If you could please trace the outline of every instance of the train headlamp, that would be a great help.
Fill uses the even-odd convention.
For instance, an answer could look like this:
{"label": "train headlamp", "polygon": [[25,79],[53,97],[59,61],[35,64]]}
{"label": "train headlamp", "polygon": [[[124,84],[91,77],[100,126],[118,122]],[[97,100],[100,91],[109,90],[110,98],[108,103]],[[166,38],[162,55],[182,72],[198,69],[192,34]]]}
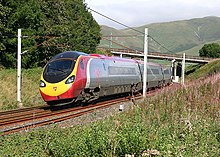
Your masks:
{"label": "train headlamp", "polygon": [[65,83],[68,84],[73,83],[75,79],[75,78],[74,74],[73,76],[69,77],[66,81]]}
{"label": "train headlamp", "polygon": [[40,82],[40,87],[46,87],[46,85],[41,79]]}

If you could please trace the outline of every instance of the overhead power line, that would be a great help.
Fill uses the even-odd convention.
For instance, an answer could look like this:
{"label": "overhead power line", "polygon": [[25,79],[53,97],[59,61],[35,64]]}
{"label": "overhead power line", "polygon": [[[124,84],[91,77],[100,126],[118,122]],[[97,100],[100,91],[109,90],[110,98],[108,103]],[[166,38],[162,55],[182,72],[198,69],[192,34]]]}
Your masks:
{"label": "overhead power line", "polygon": [[101,37],[105,40],[110,41],[115,44],[126,49],[127,49],[138,52],[138,53],[142,53],[142,52],[128,47],[118,43],[109,39],[105,37]]}
{"label": "overhead power line", "polygon": [[[145,35],[144,32],[142,32],[136,29],[124,24],[120,22],[105,15],[95,10],[88,7],[87,8],[88,10],[92,10],[90,11],[97,13],[95,14],[99,14],[99,15],[104,17],[118,24],[130,29],[143,35]],[[163,48],[169,52],[174,53],[172,51],[167,48],[162,44],[152,37],[153,36],[148,35],[149,39],[150,38]]]}
{"label": "overhead power line", "polygon": [[156,40],[152,37],[153,36],[148,35],[151,39],[163,48],[169,52],[174,53],[172,51],[168,49]]}
{"label": "overhead power line", "polygon": [[[130,35],[108,36],[103,36],[106,37],[123,37],[138,36],[144,36],[145,34],[145,33],[140,31],[125,24],[105,15],[95,10],[90,8],[87,5],[86,7],[87,9],[95,13],[101,15],[99,16],[103,16],[103,17],[108,19],[116,23],[125,27],[141,34],[143,35]],[[31,36],[31,38],[46,38],[48,39],[49,37],[49,40],[47,40],[42,43],[37,45],[37,47],[42,45],[49,41],[51,39],[64,37],[62,36]],[[167,48],[151,36],[149,35],[147,36],[150,38],[159,45],[163,48],[169,52],[173,53],[172,51]],[[13,34],[2,34],[3,36],[12,37],[17,37]],[[80,3],[75,1],[73,1],[79,5],[83,5]],[[27,37],[26,35],[25,37]]]}
{"label": "overhead power line", "polygon": [[144,33],[127,25],[124,24],[111,18],[107,16],[92,9],[88,7],[87,6],[88,9],[106,18],[110,20],[123,26],[130,29],[139,33],[144,34]]}

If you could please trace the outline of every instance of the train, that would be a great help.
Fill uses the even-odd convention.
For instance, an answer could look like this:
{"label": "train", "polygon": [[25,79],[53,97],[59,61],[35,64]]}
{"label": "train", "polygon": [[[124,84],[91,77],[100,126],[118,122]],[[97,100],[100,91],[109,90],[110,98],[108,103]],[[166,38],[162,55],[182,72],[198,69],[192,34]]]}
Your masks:
{"label": "train", "polygon": [[[83,52],[73,51],[66,51],[58,54],[48,61],[43,70],[40,80],[40,91],[41,95],[45,102],[50,105],[57,104],[65,104],[74,102],[78,101],[87,102],[103,97],[113,95],[125,93],[134,93],[142,91],[143,82],[144,62],[140,60],[138,60],[108,56],[97,54],[88,54]],[[152,88],[165,86],[171,83],[171,69],[160,65],[161,64],[151,63],[147,62],[147,89],[152,89]]]}

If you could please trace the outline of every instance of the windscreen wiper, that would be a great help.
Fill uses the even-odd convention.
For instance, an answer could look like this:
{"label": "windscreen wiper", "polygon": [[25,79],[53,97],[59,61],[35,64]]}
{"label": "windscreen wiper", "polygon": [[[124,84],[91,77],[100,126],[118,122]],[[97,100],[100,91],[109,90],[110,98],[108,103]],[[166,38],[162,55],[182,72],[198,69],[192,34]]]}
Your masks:
{"label": "windscreen wiper", "polygon": [[56,68],[51,68],[49,69],[60,71],[64,73],[68,73],[64,71],[64,70]]}

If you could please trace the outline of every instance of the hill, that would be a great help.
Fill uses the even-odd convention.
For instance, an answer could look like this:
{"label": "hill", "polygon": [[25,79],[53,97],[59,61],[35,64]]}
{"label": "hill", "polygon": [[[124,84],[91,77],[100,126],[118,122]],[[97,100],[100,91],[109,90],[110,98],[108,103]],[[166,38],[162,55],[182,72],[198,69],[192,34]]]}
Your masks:
{"label": "hill", "polygon": [[[131,35],[121,30],[119,30],[106,26],[102,26],[101,32],[104,37],[108,39],[110,39],[108,40],[101,40],[100,46],[103,47],[110,47],[110,42],[109,40],[111,39],[109,36],[110,36],[112,32],[112,36],[119,36],[117,37],[113,37],[112,39],[114,43],[115,42],[116,42],[127,47],[139,50],[142,50],[143,48],[143,36],[135,37],[126,37],[127,35]],[[112,43],[113,47],[116,48],[124,48],[119,45]]]}
{"label": "hill", "polygon": [[193,65],[189,66],[186,70],[186,75],[188,75],[187,78],[192,80],[195,79],[201,78],[205,78],[211,75],[216,75],[214,74],[220,73],[220,59],[216,59],[218,60],[215,60],[205,65],[202,65],[204,66],[197,64],[199,65]]}
{"label": "hill", "polygon": [[207,42],[194,47],[190,49],[183,51],[177,53],[180,54],[186,53],[186,55],[200,56],[199,55],[199,51],[204,45],[205,44],[210,44],[214,42],[215,43],[216,43],[220,44],[220,40],[216,40],[216,41]]}
{"label": "hill", "polygon": [[[206,17],[202,18],[199,18],[187,20],[177,21],[162,23],[155,23],[134,28],[139,31],[144,32],[144,29],[147,28],[149,29],[149,35],[153,37],[157,41],[174,53],[185,51],[201,45],[208,42],[213,42],[220,39],[220,17]],[[113,41],[124,45],[128,47],[140,50],[144,49],[143,48],[143,36],[137,36],[139,37],[133,36],[135,37],[121,37],[113,38]],[[139,35],[141,34],[130,29],[124,29],[118,30],[110,27],[102,26],[102,32],[103,36],[110,35],[112,31],[112,36],[131,35]],[[149,52],[158,51],[164,53],[171,53],[164,49],[150,38],[149,43]],[[102,41],[100,46],[109,46],[109,41]],[[113,44],[113,47],[117,47],[117,46]]]}

